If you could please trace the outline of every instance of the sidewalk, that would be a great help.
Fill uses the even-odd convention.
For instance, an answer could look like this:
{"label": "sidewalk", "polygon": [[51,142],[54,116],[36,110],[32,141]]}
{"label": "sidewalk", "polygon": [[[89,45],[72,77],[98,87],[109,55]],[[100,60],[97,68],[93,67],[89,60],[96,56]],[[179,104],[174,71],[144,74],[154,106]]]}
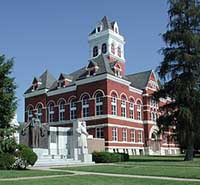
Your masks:
{"label": "sidewalk", "polygon": [[[46,178],[44,179],[50,178],[54,178],[70,176],[83,175],[93,175],[102,176],[119,177],[132,178],[149,179],[167,180],[176,181],[194,182],[200,182],[200,179],[182,178],[168,177],[150,176],[136,175],[118,174],[105,173],[89,172],[78,171],[64,170],[54,169],[50,169],[50,167],[35,167],[30,169],[35,170],[39,170],[56,171],[64,171],[69,172],[74,174],[58,175],[42,176],[26,177],[12,178],[8,178],[0,179],[0,181],[11,181],[26,180],[37,179],[41,179]],[[60,165],[59,167],[61,167]]]}

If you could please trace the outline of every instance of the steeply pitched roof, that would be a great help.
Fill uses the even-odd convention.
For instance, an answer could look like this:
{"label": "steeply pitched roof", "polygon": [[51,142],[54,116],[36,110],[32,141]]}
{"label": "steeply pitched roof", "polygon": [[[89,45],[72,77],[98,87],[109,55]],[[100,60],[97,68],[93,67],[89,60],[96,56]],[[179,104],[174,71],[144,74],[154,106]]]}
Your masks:
{"label": "steeply pitched roof", "polygon": [[150,71],[138,72],[140,73],[131,74],[126,76],[129,81],[131,82],[131,86],[136,87],[134,88],[144,89],[145,89],[145,88],[147,85],[150,75],[152,71],[153,70],[148,70]]}
{"label": "steeply pitched roof", "polygon": [[[102,25],[102,31],[110,29],[113,29],[113,26],[115,22],[116,21],[110,22],[107,16],[104,16],[100,22]],[[90,35],[96,33],[96,28],[89,34]]]}
{"label": "steeply pitched roof", "polygon": [[[48,70],[46,70],[38,79],[40,83],[41,81],[41,83],[38,88],[38,90],[46,89],[50,89],[53,84],[56,80],[53,76],[53,75],[48,72]],[[28,88],[24,94],[26,94],[32,92],[32,86]]]}

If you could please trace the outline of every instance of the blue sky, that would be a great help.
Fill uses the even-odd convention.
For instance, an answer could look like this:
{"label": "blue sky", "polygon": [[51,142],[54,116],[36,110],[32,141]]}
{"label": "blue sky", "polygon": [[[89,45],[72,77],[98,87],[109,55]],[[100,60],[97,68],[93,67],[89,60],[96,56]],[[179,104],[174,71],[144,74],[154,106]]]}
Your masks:
{"label": "blue sky", "polygon": [[128,74],[151,69],[155,69],[161,61],[163,57],[157,51],[165,45],[160,35],[166,31],[166,26],[168,21],[167,12],[167,5],[166,0],[126,0],[122,1],[112,0],[103,0],[99,1],[89,0],[73,0],[73,1],[59,0],[0,0],[0,54],[5,54],[7,58],[14,57],[15,63],[13,76],[16,76],[18,104],[18,120],[23,122],[24,102],[23,93],[30,85],[34,76],[39,76],[47,69],[57,78],[60,72],[69,73],[87,64],[89,55],[87,39],[89,33],[94,28],[96,24],[104,15],[108,16],[110,20],[117,20],[120,30],[125,39],[126,43],[125,47],[126,67],[126,73]]}

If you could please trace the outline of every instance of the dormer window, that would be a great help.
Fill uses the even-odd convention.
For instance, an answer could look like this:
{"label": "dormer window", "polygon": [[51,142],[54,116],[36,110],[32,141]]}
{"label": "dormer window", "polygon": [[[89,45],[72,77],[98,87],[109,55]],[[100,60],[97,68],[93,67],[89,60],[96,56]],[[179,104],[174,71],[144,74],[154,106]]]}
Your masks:
{"label": "dormer window", "polygon": [[91,60],[86,68],[87,72],[87,77],[89,77],[95,75],[98,69],[99,68],[95,62],[92,61]]}
{"label": "dormer window", "polygon": [[32,83],[32,91],[34,91],[38,89],[39,85],[41,85],[41,82],[36,78],[35,77]]}
{"label": "dormer window", "polygon": [[61,73],[57,82],[57,86],[58,88],[65,87],[70,83],[68,82],[71,82],[72,81],[68,75]]}
{"label": "dormer window", "polygon": [[96,29],[96,33],[98,33],[102,31],[102,25],[100,25],[102,24],[98,25]]}
{"label": "dormer window", "polygon": [[107,51],[107,47],[106,43],[103,43],[102,46],[102,52],[104,55]]}
{"label": "dormer window", "polygon": [[98,46],[95,46],[93,49],[93,57],[96,57],[98,54]]}
{"label": "dormer window", "polygon": [[121,77],[121,69],[119,65],[118,65],[114,67],[114,70],[115,76],[120,77]]}

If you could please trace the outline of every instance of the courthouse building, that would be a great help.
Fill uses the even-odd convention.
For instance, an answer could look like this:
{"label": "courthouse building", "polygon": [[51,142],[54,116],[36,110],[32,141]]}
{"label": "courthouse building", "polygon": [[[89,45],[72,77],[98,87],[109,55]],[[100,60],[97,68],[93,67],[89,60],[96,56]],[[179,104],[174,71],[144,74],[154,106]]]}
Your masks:
{"label": "courthouse building", "polygon": [[[131,59],[126,60],[124,56],[125,52],[124,47],[125,42],[120,30],[117,22],[111,22],[105,16],[96,26],[92,32],[88,35],[89,51],[89,59],[83,59],[83,68],[69,74],[61,73],[57,79],[46,70],[40,77],[35,77],[30,86],[25,93],[25,123],[31,120],[34,111],[43,124],[50,124],[50,133],[49,146],[56,149],[62,148],[64,152],[66,143],[64,139],[58,139],[67,137],[67,129],[73,126],[73,120],[79,119],[86,121],[88,132],[95,138],[105,138],[105,150],[111,152],[125,152],[132,155],[147,154],[156,154],[161,155],[176,154],[179,150],[173,139],[173,133],[171,129],[162,134],[157,134],[158,128],[156,124],[156,120],[159,115],[158,107],[168,102],[163,99],[157,102],[152,98],[152,93],[159,89],[156,76],[153,70],[145,71],[127,75],[125,71],[126,63]],[[72,60],[67,62],[73,63]],[[57,150],[57,153],[62,152]]]}

